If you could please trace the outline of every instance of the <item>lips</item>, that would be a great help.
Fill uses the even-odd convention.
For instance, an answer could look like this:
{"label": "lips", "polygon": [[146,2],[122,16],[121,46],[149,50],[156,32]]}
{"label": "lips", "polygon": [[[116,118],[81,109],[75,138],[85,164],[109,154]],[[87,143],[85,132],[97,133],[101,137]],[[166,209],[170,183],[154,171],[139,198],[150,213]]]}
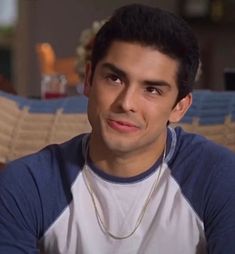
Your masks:
{"label": "lips", "polygon": [[127,132],[125,133],[135,132],[139,129],[136,125],[130,122],[124,121],[114,120],[112,119],[108,119],[108,124],[111,128],[120,132]]}

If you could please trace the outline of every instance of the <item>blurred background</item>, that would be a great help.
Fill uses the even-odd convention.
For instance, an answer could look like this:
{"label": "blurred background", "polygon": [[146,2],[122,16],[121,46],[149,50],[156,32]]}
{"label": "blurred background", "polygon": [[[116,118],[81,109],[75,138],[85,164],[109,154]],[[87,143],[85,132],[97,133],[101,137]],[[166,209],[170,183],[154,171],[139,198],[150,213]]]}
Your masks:
{"label": "blurred background", "polygon": [[17,94],[29,97],[40,97],[41,72],[39,60],[36,49],[37,44],[43,42],[50,43],[57,57],[61,58],[66,57],[76,57],[76,50],[78,46],[81,33],[92,25],[94,21],[99,21],[107,17],[119,6],[129,3],[143,3],[167,9],[185,18],[191,25],[199,41],[201,49],[202,67],[202,74],[200,80],[196,83],[196,88],[201,89],[207,89],[219,91],[225,90],[224,72],[228,69],[235,70],[235,0],[144,0],[140,1],[120,0],[37,0],[0,0],[0,75],[10,83]]}

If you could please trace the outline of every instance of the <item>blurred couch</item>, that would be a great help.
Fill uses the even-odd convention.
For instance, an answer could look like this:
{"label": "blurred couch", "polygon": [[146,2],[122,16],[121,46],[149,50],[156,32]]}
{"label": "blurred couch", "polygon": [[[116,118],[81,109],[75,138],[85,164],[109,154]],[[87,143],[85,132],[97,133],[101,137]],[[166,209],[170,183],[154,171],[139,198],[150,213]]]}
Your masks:
{"label": "blurred couch", "polygon": [[217,143],[225,146],[234,151],[235,151],[235,91],[221,91],[197,90],[193,92],[193,104],[179,124],[176,124],[181,126],[187,131],[200,134]]}
{"label": "blurred couch", "polygon": [[36,151],[49,144],[54,143],[61,143],[81,133],[90,131],[90,127],[86,113],[87,99],[83,96],[73,96],[60,99],[42,100],[34,99],[30,99],[0,91],[0,163],[4,163]]}
{"label": "blurred couch", "polygon": [[[91,128],[86,115],[87,98],[83,96],[72,96],[60,99],[43,100],[23,98],[23,97],[0,91],[0,163],[4,163],[36,151],[51,143],[60,143],[81,133],[85,132],[89,132]],[[193,104],[180,123],[178,124],[188,131],[201,134],[214,141],[225,146],[234,151],[235,151],[235,92],[214,92],[206,90],[193,91]]]}

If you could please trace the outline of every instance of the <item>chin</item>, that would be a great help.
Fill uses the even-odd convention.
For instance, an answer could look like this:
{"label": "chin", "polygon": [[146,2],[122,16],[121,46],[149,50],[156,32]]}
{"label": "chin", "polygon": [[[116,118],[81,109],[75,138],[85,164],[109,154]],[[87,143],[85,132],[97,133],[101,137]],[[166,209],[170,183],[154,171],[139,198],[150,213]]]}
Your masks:
{"label": "chin", "polygon": [[115,152],[126,153],[124,152],[129,152],[133,150],[140,145],[139,142],[141,139],[140,134],[139,132],[131,133],[120,133],[114,130],[108,126],[104,124],[102,129],[101,127],[100,138],[100,139],[104,141],[102,143],[106,146],[108,150]]}
{"label": "chin", "polygon": [[120,135],[116,137],[112,137],[108,136],[104,137],[104,142],[106,146],[109,150],[114,151],[112,152],[124,153],[132,151],[138,147],[139,145],[137,140],[133,140],[132,138],[127,136],[125,137],[120,137]]}

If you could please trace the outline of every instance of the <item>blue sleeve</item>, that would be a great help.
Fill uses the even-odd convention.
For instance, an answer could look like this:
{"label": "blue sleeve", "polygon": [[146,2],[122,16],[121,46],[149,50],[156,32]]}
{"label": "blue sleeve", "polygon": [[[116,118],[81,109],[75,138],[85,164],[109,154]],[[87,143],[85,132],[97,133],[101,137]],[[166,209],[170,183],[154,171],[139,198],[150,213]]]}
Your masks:
{"label": "blue sleeve", "polygon": [[212,168],[217,169],[211,171],[210,180],[209,180],[205,190],[204,201],[205,206],[204,209],[204,220],[205,230],[208,246],[208,254],[235,254],[235,154],[231,153],[227,153],[222,150],[214,157],[210,157],[211,165]]}
{"label": "blue sleeve", "polygon": [[0,253],[3,254],[7,253],[16,254],[21,254],[26,253],[30,254],[39,253],[37,246],[37,240],[40,234],[40,226],[41,222],[40,218],[41,208],[39,207],[40,201],[34,181],[33,177],[24,165],[20,162],[14,162],[13,165],[9,165],[4,170],[0,172]]}
{"label": "blue sleeve", "polygon": [[71,187],[74,180],[79,172],[83,164],[82,148],[81,143],[81,136],[65,143],[61,146],[57,145],[51,145],[37,153],[25,157],[9,163],[5,169],[0,172],[0,254],[18,254],[25,253],[30,254],[39,253],[40,246],[36,245],[42,238],[47,230],[54,222],[65,208],[72,201]]}
{"label": "blue sleeve", "polygon": [[183,193],[203,223],[205,236],[207,241],[207,249],[208,254],[235,254],[235,153],[200,136],[183,132],[181,128],[176,128],[177,138],[176,154],[177,160],[171,162],[172,174],[181,187]]}

